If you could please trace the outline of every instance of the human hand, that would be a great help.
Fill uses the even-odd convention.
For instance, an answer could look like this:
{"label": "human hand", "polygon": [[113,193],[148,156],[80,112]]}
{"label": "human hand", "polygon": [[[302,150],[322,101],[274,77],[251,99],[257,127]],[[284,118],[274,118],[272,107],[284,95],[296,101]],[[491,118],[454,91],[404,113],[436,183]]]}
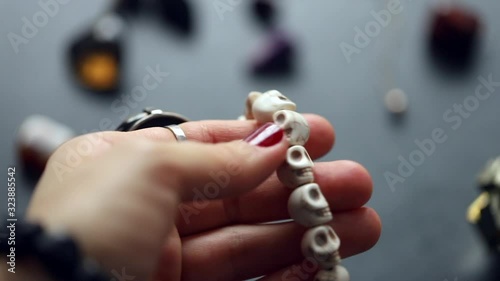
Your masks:
{"label": "human hand", "polygon": [[[141,280],[240,280],[267,274],[265,280],[283,280],[285,275],[303,280],[313,279],[314,273],[296,270],[301,263],[300,241],[305,228],[291,222],[276,224],[260,224],[264,222],[288,219],[287,202],[291,190],[282,186],[273,173],[284,160],[287,147],[286,140],[270,148],[260,148],[236,141],[245,137],[258,127],[254,121],[201,121],[181,124],[189,140],[200,142],[177,143],[171,132],[163,128],[154,128],[131,132],[106,132],[80,136],[61,146],[52,156],[34,194],[28,210],[28,218],[41,223],[49,229],[64,227],[80,244],[85,254],[99,260],[107,270],[121,273],[124,267],[127,274]],[[341,254],[343,258],[365,251],[375,244],[380,234],[380,221],[375,212],[363,206],[371,196],[372,182],[366,170],[358,164],[348,161],[317,163],[314,168],[315,178],[334,213],[333,227],[342,241]],[[314,115],[305,115],[311,127],[311,136],[306,147],[312,158],[319,158],[330,150],[334,141],[334,130],[325,119]],[[230,173],[228,186],[221,185],[215,194],[207,193],[204,197],[215,196],[214,200],[192,202],[196,194],[204,193],[203,187],[214,182],[214,176],[223,172]],[[78,151],[79,162],[68,156]]]}

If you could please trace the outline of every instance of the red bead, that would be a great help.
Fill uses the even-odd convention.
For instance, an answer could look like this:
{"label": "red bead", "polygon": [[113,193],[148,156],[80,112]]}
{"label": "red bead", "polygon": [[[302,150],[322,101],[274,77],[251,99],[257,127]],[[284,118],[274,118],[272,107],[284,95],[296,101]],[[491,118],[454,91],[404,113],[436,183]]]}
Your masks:
{"label": "red bead", "polygon": [[273,123],[269,122],[259,128],[243,140],[252,145],[263,147],[269,147],[279,143],[282,140],[284,132],[279,126]]}
{"label": "red bead", "polygon": [[436,11],[433,24],[432,23],[431,42],[432,50],[437,57],[449,63],[456,64],[466,64],[470,61],[475,50],[481,29],[481,24],[478,16],[471,11],[455,6],[451,7],[441,8]]}

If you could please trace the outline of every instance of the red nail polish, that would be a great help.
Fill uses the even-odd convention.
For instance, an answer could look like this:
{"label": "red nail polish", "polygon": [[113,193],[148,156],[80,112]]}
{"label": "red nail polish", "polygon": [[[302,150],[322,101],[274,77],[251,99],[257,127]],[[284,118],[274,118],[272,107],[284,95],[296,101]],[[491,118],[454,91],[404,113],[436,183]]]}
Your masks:
{"label": "red nail polish", "polygon": [[251,134],[243,140],[252,145],[263,147],[269,147],[279,143],[283,137],[283,130],[277,125],[273,123],[269,122],[262,126]]}

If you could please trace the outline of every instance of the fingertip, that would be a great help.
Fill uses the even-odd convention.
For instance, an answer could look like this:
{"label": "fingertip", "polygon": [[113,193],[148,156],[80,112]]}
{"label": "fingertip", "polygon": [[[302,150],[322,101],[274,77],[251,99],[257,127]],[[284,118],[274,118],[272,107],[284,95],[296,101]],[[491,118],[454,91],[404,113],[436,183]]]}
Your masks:
{"label": "fingertip", "polygon": [[325,154],[333,148],[335,141],[335,132],[334,128],[330,122],[325,118],[321,116],[313,114],[304,114],[304,115],[310,126],[311,130],[311,137],[305,147],[314,148],[310,150],[311,157],[315,158],[320,157]]}
{"label": "fingertip", "polygon": [[363,207],[362,210],[365,214],[369,223],[368,230],[369,228],[369,233],[371,233],[366,241],[364,247],[363,252],[369,250],[375,246],[379,240],[382,232],[382,224],[381,219],[377,212],[372,208],[368,207]]}
{"label": "fingertip", "polygon": [[373,192],[373,182],[370,174],[366,168],[360,164],[356,162],[349,160],[342,160],[342,164],[347,174],[352,181],[354,185],[354,190],[358,195],[354,197],[358,206],[361,206],[367,203],[371,197]]}
{"label": "fingertip", "polygon": [[333,210],[338,211],[345,211],[359,208],[368,202],[371,197],[373,190],[373,185],[371,177],[367,170],[360,164],[352,161],[345,160],[317,163],[314,168],[314,172],[317,183],[320,185],[325,196],[329,202]]}
{"label": "fingertip", "polygon": [[364,252],[369,250],[375,246],[379,239],[381,234],[381,221],[379,215],[371,208],[367,207],[363,207],[356,210],[338,214],[334,220],[334,224],[340,227],[334,227],[342,241],[341,250],[341,254],[344,258]]}

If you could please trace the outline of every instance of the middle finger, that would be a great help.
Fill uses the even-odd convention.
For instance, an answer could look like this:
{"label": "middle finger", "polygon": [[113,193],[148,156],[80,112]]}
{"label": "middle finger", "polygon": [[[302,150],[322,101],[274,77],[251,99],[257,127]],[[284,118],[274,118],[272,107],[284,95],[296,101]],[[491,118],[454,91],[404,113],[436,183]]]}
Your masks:
{"label": "middle finger", "polygon": [[[284,187],[275,176],[273,176],[257,188],[248,193],[238,197],[202,202],[196,202],[180,205],[177,226],[182,237],[212,229],[235,224],[249,224],[288,219],[290,218],[287,208],[288,199],[292,190]],[[314,168],[315,178],[331,208],[335,212],[352,210],[362,206],[371,198],[372,188],[372,183],[370,175],[360,164],[350,161],[336,161],[332,162],[317,163]]]}

